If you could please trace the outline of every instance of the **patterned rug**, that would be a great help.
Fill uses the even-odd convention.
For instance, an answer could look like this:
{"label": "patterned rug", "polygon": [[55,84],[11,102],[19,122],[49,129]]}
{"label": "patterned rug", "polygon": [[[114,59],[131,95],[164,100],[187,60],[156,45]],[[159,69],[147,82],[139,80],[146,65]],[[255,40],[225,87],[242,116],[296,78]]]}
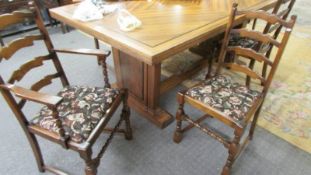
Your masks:
{"label": "patterned rug", "polygon": [[[290,39],[270,89],[262,110],[258,124],[265,129],[307,152],[311,153],[311,50],[311,28],[305,26],[297,25]],[[162,66],[162,74],[167,77],[176,74],[180,73],[181,70],[185,70],[192,67],[193,60],[200,60],[188,51],[186,51],[165,62]],[[205,78],[206,70],[203,70],[190,79],[183,82],[182,84],[187,87],[192,86]],[[239,81],[239,76],[228,72],[225,73],[238,81]],[[174,60],[178,60],[178,65]],[[189,59],[189,57],[193,57],[194,59]]]}

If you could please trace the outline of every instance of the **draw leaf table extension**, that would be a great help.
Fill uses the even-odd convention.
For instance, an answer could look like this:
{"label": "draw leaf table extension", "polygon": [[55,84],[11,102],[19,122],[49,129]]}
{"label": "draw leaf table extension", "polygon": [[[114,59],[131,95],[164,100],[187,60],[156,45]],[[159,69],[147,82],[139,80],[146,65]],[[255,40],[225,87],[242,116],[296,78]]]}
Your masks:
{"label": "draw leaf table extension", "polygon": [[[49,10],[52,17],[94,37],[112,46],[117,82],[117,87],[129,88],[129,103],[131,107],[160,128],[164,128],[173,121],[173,116],[159,106],[160,94],[175,86],[185,78],[181,75],[161,82],[161,62],[166,59],[214,36],[224,31],[228,21],[228,17],[233,0],[147,0],[136,1],[110,2],[120,4],[139,19],[143,22],[141,27],[131,32],[124,32],[120,30],[117,21],[118,13],[114,12],[110,14],[105,15],[103,19],[89,22],[82,22],[72,18],[74,12],[79,4],[67,5]],[[270,10],[275,4],[277,0],[235,0],[239,5],[239,10]]]}

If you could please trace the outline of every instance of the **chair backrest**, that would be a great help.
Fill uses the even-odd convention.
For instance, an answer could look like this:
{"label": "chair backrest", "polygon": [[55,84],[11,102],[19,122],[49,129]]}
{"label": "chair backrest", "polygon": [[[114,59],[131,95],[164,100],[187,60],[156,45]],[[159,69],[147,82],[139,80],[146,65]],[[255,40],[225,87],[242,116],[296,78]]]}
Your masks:
{"label": "chair backrest", "polygon": [[[233,71],[237,71],[245,74],[253,79],[257,79],[260,80],[263,87],[263,93],[266,93],[269,87],[285,48],[297,18],[296,16],[292,16],[290,20],[286,21],[277,16],[270,13],[265,12],[261,11],[237,11],[237,7],[238,5],[234,2],[233,6],[227,27],[224,40],[219,58],[219,63],[216,74],[220,73],[223,67],[228,67]],[[252,20],[257,19],[263,20],[273,25],[279,24],[283,28],[286,30],[280,41],[278,41],[270,35],[258,31],[248,30],[244,28],[240,29],[233,29],[234,23],[240,23],[246,21]],[[240,46],[229,46],[228,44],[231,36],[236,35],[241,37],[248,38],[259,42],[265,44],[271,45],[276,48],[276,53],[273,59],[267,57],[267,53],[263,54],[252,49],[248,48],[244,48]],[[235,63],[225,63],[224,59],[227,52],[232,52],[237,56],[241,56],[245,58],[266,64],[270,67],[268,76],[265,78],[246,66]]]}
{"label": "chair backrest", "polygon": [[[56,78],[60,78],[63,86],[69,85],[67,78],[56,54],[53,50],[53,46],[48,33],[45,27],[42,19],[39,10],[34,2],[30,2],[29,7],[31,12],[26,12],[16,11],[12,13],[0,15],[0,30],[13,25],[24,22],[24,20],[29,18],[34,19],[36,26],[39,30],[39,34],[28,35],[22,38],[19,38],[9,42],[0,48],[0,64],[4,61],[11,61],[15,53],[20,50],[24,50],[28,49],[34,45],[34,41],[40,40],[44,42],[47,49],[48,53],[47,55],[39,56],[26,62],[13,72],[6,82],[0,74],[0,85],[7,84],[14,84],[22,80],[25,76],[28,73],[32,70],[41,66],[47,61],[52,61],[52,62],[56,69],[56,73],[48,75],[39,80],[29,88],[34,91],[38,91],[42,88],[52,83],[52,80]],[[17,104],[21,108],[23,107],[26,101],[21,99]]]}
{"label": "chair backrest", "polygon": [[[280,18],[284,20],[287,20],[287,18],[289,15],[294,5],[296,0],[278,0],[275,5],[271,13],[278,16]],[[277,39],[282,29],[282,27],[279,23],[275,24],[274,25],[268,22],[267,22],[263,30],[264,35],[265,34],[268,34],[274,38],[275,39]],[[262,52],[268,52],[270,54],[272,46],[269,47],[264,47],[265,50],[262,50]],[[257,19],[254,19],[252,30],[256,30]],[[260,44],[259,44],[254,48],[257,50],[258,50],[262,49],[262,45]]]}
{"label": "chair backrest", "polygon": [[[280,18],[284,20],[287,20],[287,18],[289,15],[294,5],[296,0],[278,0],[272,12],[272,14],[274,14]],[[276,39],[278,36],[282,28],[282,26],[278,23],[274,25],[272,25],[269,23],[268,22],[265,28],[263,33],[268,33],[272,34],[272,36]]]}

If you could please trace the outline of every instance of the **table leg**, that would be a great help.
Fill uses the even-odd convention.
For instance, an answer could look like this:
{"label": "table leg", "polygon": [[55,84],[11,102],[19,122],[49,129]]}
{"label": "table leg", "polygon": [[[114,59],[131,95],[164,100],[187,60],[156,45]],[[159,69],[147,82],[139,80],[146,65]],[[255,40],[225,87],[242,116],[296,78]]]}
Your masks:
{"label": "table leg", "polygon": [[161,72],[161,64],[149,65],[140,61],[134,57],[123,52],[117,49],[113,48],[113,54],[116,76],[117,82],[117,86],[120,87],[127,88],[129,91],[129,106],[138,112],[157,126],[161,128],[164,128],[170,124],[173,120],[173,116],[164,110],[159,107],[160,89],[161,84],[160,80]]}

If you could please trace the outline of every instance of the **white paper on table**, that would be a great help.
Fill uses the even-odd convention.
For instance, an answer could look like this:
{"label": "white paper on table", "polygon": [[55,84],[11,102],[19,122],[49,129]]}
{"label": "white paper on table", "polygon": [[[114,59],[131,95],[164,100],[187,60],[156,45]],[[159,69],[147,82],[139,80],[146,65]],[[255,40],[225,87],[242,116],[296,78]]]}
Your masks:
{"label": "white paper on table", "polygon": [[102,12],[93,4],[91,0],[83,0],[85,1],[81,2],[75,11],[72,18],[80,20],[84,22],[89,21],[101,19],[103,18]]}
{"label": "white paper on table", "polygon": [[117,21],[121,30],[126,31],[132,31],[141,26],[142,24],[142,22],[136,17],[126,10],[125,9],[121,9],[119,12],[118,16]]}
{"label": "white paper on table", "polygon": [[99,9],[99,11],[103,14],[108,14],[113,12],[119,9],[120,8],[119,5],[115,4],[108,4],[106,5],[102,5]]}

